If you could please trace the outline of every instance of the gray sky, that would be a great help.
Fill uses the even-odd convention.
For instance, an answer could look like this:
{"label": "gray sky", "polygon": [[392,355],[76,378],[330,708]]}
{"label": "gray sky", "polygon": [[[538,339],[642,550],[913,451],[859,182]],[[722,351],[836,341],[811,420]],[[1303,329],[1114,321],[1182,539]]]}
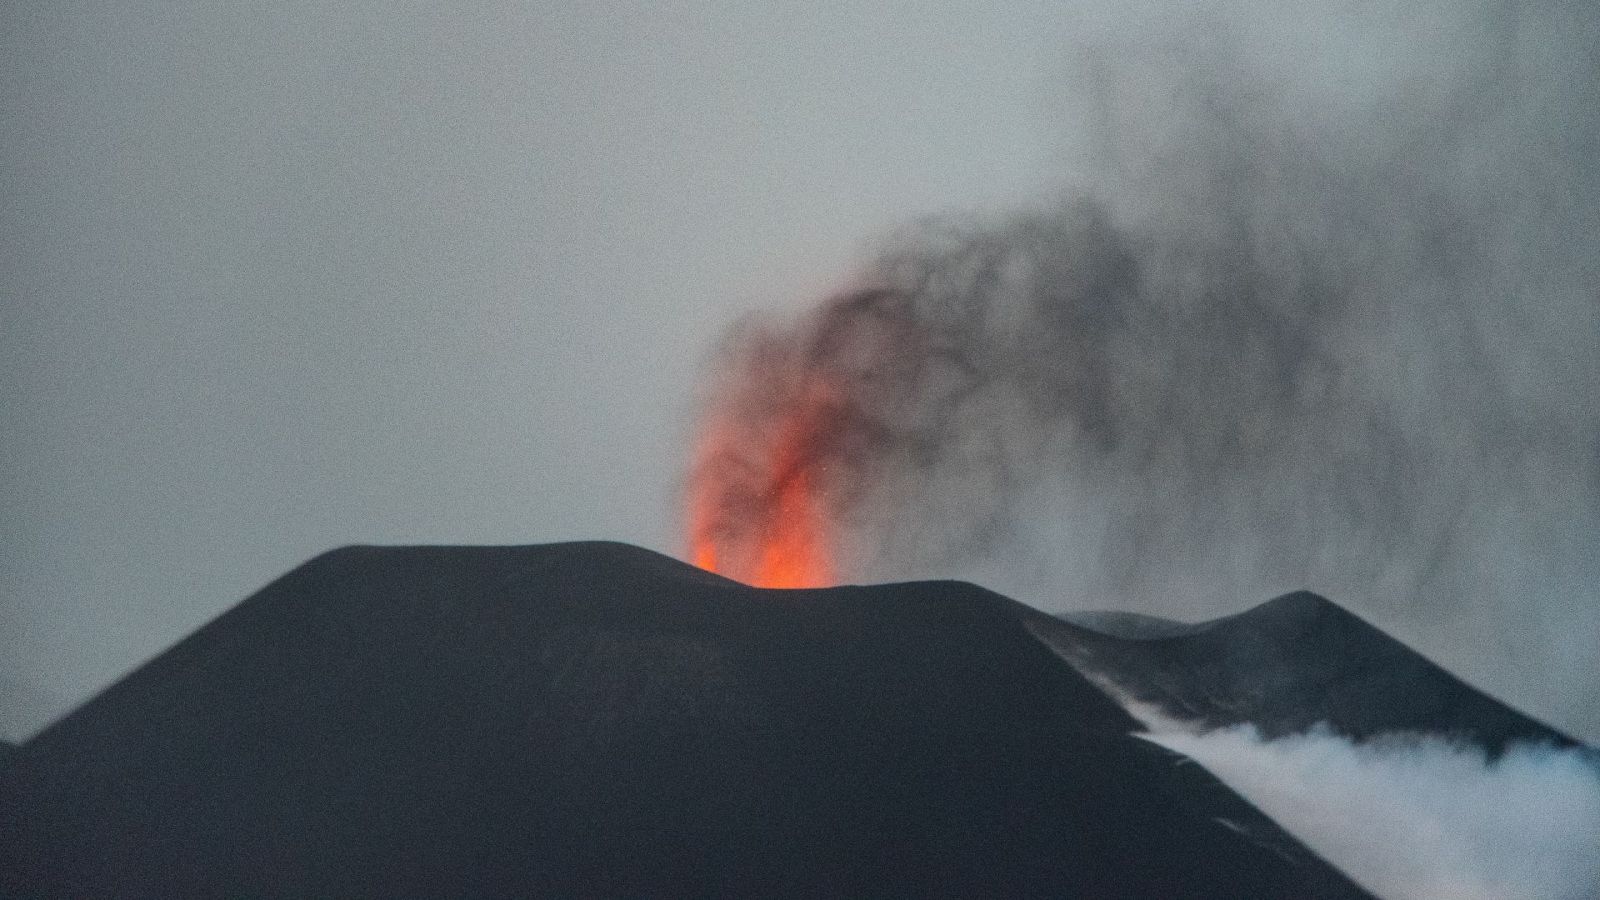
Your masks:
{"label": "gray sky", "polygon": [[533,542],[605,536],[677,552],[676,498],[696,375],[713,341],[741,311],[808,302],[848,268],[863,241],[914,214],[1011,205],[1049,184],[1051,131],[1042,84],[1053,48],[1050,3],[698,4],[324,4],[49,3],[7,3],[0,33],[0,171],[5,199],[0,230],[0,737],[18,739],[311,554],[348,542]]}
{"label": "gray sky", "polygon": [[[0,737],[20,739],[300,561],[346,543],[520,543],[608,537],[678,553],[678,500],[697,385],[727,327],[750,310],[806,310],[868,260],[880,235],[929,213],[998,214],[1088,183],[1149,216],[1204,207],[1184,169],[1266,158],[1166,113],[1174,87],[1194,81],[1154,39],[1190,43],[1160,0],[1131,13],[1048,2],[472,4],[316,3],[50,3],[7,3],[0,27],[0,496]],[[1519,31],[1510,54],[1492,52],[1519,14],[1514,2],[1344,4],[1362,15],[1275,13],[1282,4],[1237,0],[1215,5],[1233,19],[1244,64],[1200,72],[1252,111],[1255,96],[1276,92],[1293,114],[1285,127],[1329,150],[1332,173],[1381,199],[1447,194],[1487,236],[1461,246],[1505,248],[1507,280],[1481,289],[1560,303],[1500,304],[1471,327],[1520,336],[1500,375],[1511,429],[1537,447],[1549,423],[1574,447],[1552,463],[1537,507],[1511,489],[1480,511],[1504,582],[1482,589],[1494,610],[1436,605],[1409,620],[1379,620],[1453,669],[1559,725],[1600,737],[1592,695],[1594,651],[1573,624],[1595,622],[1592,525],[1600,482],[1568,465],[1598,447],[1588,426],[1598,328],[1550,309],[1597,315],[1592,292],[1596,125],[1594,75],[1571,76],[1594,37],[1553,14]],[[1430,390],[1404,390],[1416,428],[1477,439]],[[1074,58],[1075,41],[1096,28],[1114,36],[1109,60]],[[1406,140],[1342,127],[1352,109],[1398,124]],[[1529,661],[1552,634],[1564,641],[1559,672]],[[1460,110],[1488,98],[1497,106],[1492,128]],[[1561,579],[1530,549],[1555,540]],[[1072,83],[1089,70],[1119,74],[1099,85]],[[1092,599],[1057,596],[1042,605],[1094,606]],[[1511,60],[1504,79],[1478,60]],[[1462,92],[1458,69],[1484,83]]]}

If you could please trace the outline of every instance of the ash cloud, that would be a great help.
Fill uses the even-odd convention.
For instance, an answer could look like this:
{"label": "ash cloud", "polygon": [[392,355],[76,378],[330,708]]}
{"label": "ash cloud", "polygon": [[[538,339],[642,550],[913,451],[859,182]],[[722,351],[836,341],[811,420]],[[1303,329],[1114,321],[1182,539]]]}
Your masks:
{"label": "ash cloud", "polygon": [[928,219],[888,238],[839,295],[795,322],[749,321],[727,339],[706,402],[743,429],[738,454],[708,467],[721,479],[757,471],[795,398],[824,398],[825,422],[797,456],[834,529],[838,572],[846,579],[965,577],[1047,608],[1122,608],[1186,618],[1212,617],[1296,587],[1331,595],[1493,693],[1591,739],[1600,736],[1600,648],[1600,250],[1600,15],[1590,4],[1351,4],[1308,13],[1237,2],[1181,14],[1170,5],[1131,8],[1082,22],[1065,54],[1060,102],[1066,140],[1060,197],[1005,217]]}

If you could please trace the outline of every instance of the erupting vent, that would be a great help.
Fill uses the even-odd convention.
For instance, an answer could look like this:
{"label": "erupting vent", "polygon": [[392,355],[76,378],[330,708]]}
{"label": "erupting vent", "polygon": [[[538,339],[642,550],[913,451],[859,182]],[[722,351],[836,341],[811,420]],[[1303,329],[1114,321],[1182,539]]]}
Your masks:
{"label": "erupting vent", "polygon": [[907,431],[892,414],[913,406],[927,368],[927,339],[902,292],[865,289],[829,300],[811,315],[792,325],[752,322],[735,331],[715,369],[689,479],[687,503],[688,558],[698,566],[760,587],[818,587],[835,583],[842,569],[841,530],[861,508],[881,466],[909,442]]}
{"label": "erupting vent", "polygon": [[[834,582],[834,563],[822,490],[808,450],[827,429],[830,413],[836,406],[826,390],[813,386],[787,414],[772,422],[747,423],[712,414],[699,449],[689,501],[690,558],[695,565],[756,586],[779,588],[820,587]],[[758,432],[770,429],[773,433],[762,441]]]}

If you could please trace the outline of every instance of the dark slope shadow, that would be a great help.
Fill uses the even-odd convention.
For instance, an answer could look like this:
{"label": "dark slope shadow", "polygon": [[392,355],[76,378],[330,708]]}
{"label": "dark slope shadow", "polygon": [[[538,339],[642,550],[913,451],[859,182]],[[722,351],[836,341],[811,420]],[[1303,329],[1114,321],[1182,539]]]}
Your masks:
{"label": "dark slope shadow", "polygon": [[1307,591],[1284,595],[1239,614],[1193,625],[1125,613],[1029,614],[1029,629],[1080,670],[1171,716],[1209,728],[1251,723],[1267,738],[1305,732],[1318,723],[1359,742],[1390,734],[1418,733],[1471,742],[1497,758],[1514,742],[1542,743],[1562,747],[1582,746],[1578,742],[1477,690],[1397,640],[1325,598]]}
{"label": "dark slope shadow", "polygon": [[347,548],[314,559],[227,612],[26,744],[0,778],[0,896],[847,895],[1290,898],[1366,896],[1194,764],[1131,735],[1138,723],[1025,629],[1026,607],[971,585],[941,582],[797,591],[759,591],[628,545],[589,543],[535,547]]}

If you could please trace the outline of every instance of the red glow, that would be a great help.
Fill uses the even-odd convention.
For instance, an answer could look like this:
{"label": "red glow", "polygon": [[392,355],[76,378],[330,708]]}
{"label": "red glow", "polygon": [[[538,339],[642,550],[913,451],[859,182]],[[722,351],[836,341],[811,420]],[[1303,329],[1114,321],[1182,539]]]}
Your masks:
{"label": "red glow", "polygon": [[757,586],[776,588],[818,587],[835,583],[835,570],[827,507],[817,450],[832,430],[830,392],[815,383],[769,417],[741,418],[715,410],[706,424],[688,497],[690,559],[699,567]]}
{"label": "red glow", "polygon": [[687,492],[688,558],[700,567],[762,587],[814,587],[835,584],[842,571],[856,571],[847,560],[859,545],[842,535],[860,527],[864,490],[874,483],[873,462],[901,446],[902,423],[923,387],[931,343],[906,295],[884,289],[868,289],[840,295],[803,320],[787,325],[752,325],[734,333],[710,381]]}
{"label": "red glow", "polygon": [[811,479],[805,469],[788,460],[781,460],[783,467],[773,488],[770,517],[763,530],[751,582],[760,586],[788,588],[826,585],[833,580],[832,565],[824,532],[825,522]]}

